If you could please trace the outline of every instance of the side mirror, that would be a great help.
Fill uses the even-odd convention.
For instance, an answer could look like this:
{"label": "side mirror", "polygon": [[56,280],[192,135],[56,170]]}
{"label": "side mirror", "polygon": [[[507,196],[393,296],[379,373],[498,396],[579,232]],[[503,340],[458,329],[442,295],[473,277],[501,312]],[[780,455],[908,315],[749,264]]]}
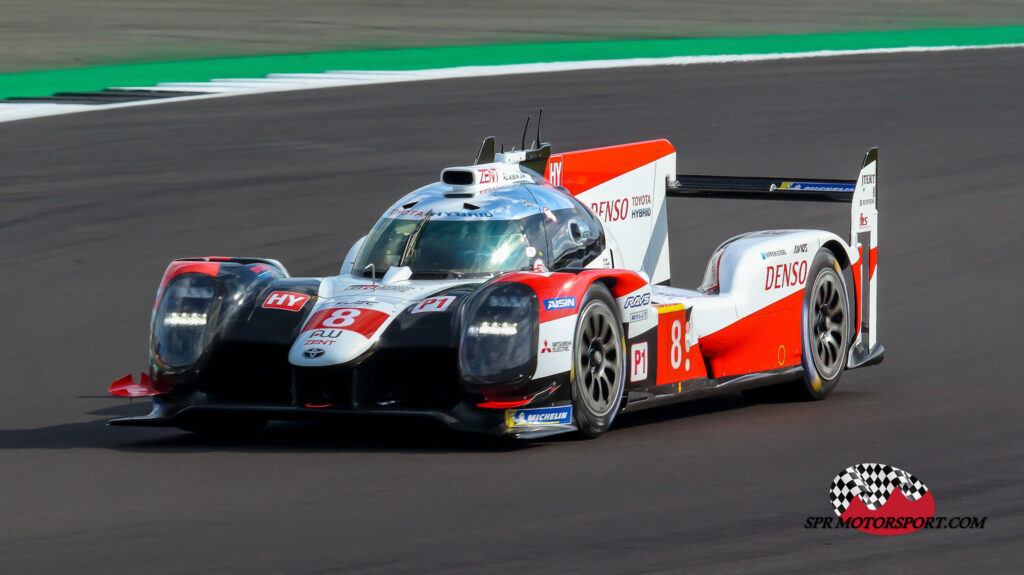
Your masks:
{"label": "side mirror", "polygon": [[569,221],[569,231],[572,241],[576,244],[582,244],[588,237],[589,231],[576,220],[574,219]]}

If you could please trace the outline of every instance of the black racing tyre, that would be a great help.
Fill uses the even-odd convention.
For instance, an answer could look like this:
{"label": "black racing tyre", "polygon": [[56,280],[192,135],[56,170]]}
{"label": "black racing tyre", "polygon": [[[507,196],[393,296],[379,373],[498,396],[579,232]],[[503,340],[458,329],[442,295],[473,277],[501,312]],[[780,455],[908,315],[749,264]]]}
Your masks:
{"label": "black racing tyre", "polygon": [[593,438],[602,434],[611,424],[620,407],[623,394],[626,367],[625,344],[622,325],[615,310],[617,306],[608,289],[603,284],[593,284],[586,293],[579,311],[574,340],[573,355],[573,365],[571,374],[574,417],[579,431],[585,437]]}
{"label": "black racing tyre", "polygon": [[854,319],[849,315],[850,301],[842,270],[831,252],[823,247],[816,255],[809,269],[803,301],[801,319],[802,357],[803,377],[793,381],[766,387],[744,390],[744,396],[754,401],[775,400],[822,400],[837,386],[846,364]]}
{"label": "black racing tyre", "polygon": [[215,414],[190,415],[177,425],[180,429],[211,438],[223,438],[227,439],[248,437],[257,433],[268,423],[267,419],[259,416]]}
{"label": "black racing tyre", "polygon": [[794,383],[794,392],[797,398],[805,400],[822,400],[836,387],[845,368],[850,342],[851,327],[854,322],[849,313],[849,296],[841,268],[832,253],[825,248],[817,253],[809,271],[802,312],[802,361],[804,377]]}

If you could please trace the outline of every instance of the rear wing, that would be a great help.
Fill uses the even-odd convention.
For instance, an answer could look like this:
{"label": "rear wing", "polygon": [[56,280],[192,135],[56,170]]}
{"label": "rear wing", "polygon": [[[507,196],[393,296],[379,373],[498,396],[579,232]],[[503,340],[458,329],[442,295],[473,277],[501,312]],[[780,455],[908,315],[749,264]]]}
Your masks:
{"label": "rear wing", "polygon": [[858,178],[854,180],[842,180],[680,175],[666,183],[666,195],[670,197],[684,197],[800,201],[839,202],[851,204],[850,223],[849,258],[854,279],[858,316],[858,335],[852,346],[848,367],[852,368],[879,362],[884,352],[877,339],[873,325],[877,316],[876,293],[878,221],[877,170],[878,148],[870,148],[865,155]]}

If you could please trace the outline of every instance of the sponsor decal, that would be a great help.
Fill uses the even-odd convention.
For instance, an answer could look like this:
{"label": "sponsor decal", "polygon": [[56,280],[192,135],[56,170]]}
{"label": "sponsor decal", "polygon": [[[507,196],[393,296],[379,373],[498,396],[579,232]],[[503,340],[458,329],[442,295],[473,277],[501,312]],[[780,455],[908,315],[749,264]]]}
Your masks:
{"label": "sponsor decal", "polygon": [[287,310],[295,312],[299,311],[310,298],[309,295],[285,291],[275,291],[269,295],[262,305],[262,308]]}
{"label": "sponsor decal", "polygon": [[640,294],[627,297],[623,305],[625,309],[645,307],[650,304],[651,293]]}
{"label": "sponsor decal", "polygon": [[629,318],[629,322],[635,322],[647,320],[649,316],[649,310],[643,310],[641,311],[637,311],[631,312]]}
{"label": "sponsor decal", "polygon": [[631,218],[635,219],[640,218],[650,217],[652,214],[652,208],[646,207],[648,208],[641,208],[635,209],[631,211]]}
{"label": "sponsor decal", "polygon": [[548,178],[550,183],[555,186],[562,186],[563,166],[562,156],[549,158],[548,166],[549,176]]}
{"label": "sponsor decal", "polygon": [[320,329],[318,330],[314,330],[309,336],[313,338],[318,338],[335,339],[341,336],[344,330],[328,330]]}
{"label": "sponsor decal", "polygon": [[652,199],[650,194],[643,194],[645,195],[634,196],[631,198],[632,204],[631,217],[632,219],[651,217],[652,213]]}
{"label": "sponsor decal", "polygon": [[[458,218],[489,218],[493,217],[493,213],[489,211],[435,211],[432,215],[433,218],[443,218],[447,217]],[[421,210],[393,208],[387,212],[387,216],[414,218],[421,218],[427,214]]]}
{"label": "sponsor decal", "polygon": [[561,353],[571,351],[572,342],[567,340],[565,341],[554,341],[549,344],[548,340],[544,340],[541,349],[541,353]]}
{"label": "sponsor decal", "polygon": [[368,338],[372,336],[377,330],[388,318],[388,314],[375,310],[360,308],[341,307],[337,308],[329,308],[320,310],[313,314],[302,331],[329,330],[341,330],[354,332]]}
{"label": "sponsor decal", "polygon": [[631,358],[631,372],[630,381],[633,382],[643,381],[647,379],[648,369],[648,346],[647,342],[632,344],[630,356]]}
{"label": "sponsor decal", "polygon": [[859,224],[861,228],[867,227],[869,226],[869,222],[867,217],[862,213],[860,214],[859,215]]}
{"label": "sponsor decal", "polygon": [[788,255],[785,249],[776,249],[776,250],[761,252],[762,261],[763,260],[775,257]]}
{"label": "sponsor decal", "polygon": [[780,186],[774,189],[788,190],[821,191],[848,192],[853,192],[855,188],[855,184],[842,184],[815,182],[797,182],[782,182]]}
{"label": "sponsor decal", "polygon": [[548,207],[544,207],[542,211],[547,219],[554,223],[557,223],[558,219],[552,210]]}
{"label": "sponsor decal", "polygon": [[527,175],[523,173],[519,172],[513,172],[507,171],[502,173],[502,178],[503,182],[513,182],[524,181],[529,179]]}
{"label": "sponsor decal", "polygon": [[335,342],[334,340],[326,339],[307,339],[301,344],[305,346],[314,345],[320,345],[329,346],[334,344]]}
{"label": "sponsor decal", "polygon": [[803,243],[804,244],[800,244],[794,245],[793,252],[795,254],[803,253],[807,253],[808,249],[807,244]]}
{"label": "sponsor decal", "polygon": [[876,535],[898,535],[911,533],[923,529],[983,529],[988,517],[935,517],[935,501],[930,490],[915,475],[896,467],[879,463],[862,463],[847,468],[833,479],[829,494],[835,516],[808,517],[803,526],[807,529],[821,529],[850,528]]}
{"label": "sponsor decal", "polygon": [[572,406],[562,406],[560,407],[555,407],[524,409],[512,409],[506,410],[506,422],[509,427],[513,428],[518,427],[552,425],[567,425],[572,423]]}
{"label": "sponsor decal", "polygon": [[577,305],[575,296],[568,296],[564,297],[561,297],[546,299],[542,302],[546,311],[554,311],[568,309],[576,309]]}
{"label": "sponsor decal", "polygon": [[433,217],[438,218],[443,218],[447,217],[456,218],[489,218],[493,217],[493,213],[489,211],[442,211],[434,213]]}
{"label": "sponsor decal", "polygon": [[787,264],[781,264],[774,266],[770,266],[766,268],[766,276],[765,291],[782,288],[797,286],[802,286],[806,282],[808,267],[806,260]]}
{"label": "sponsor decal", "polygon": [[483,184],[494,183],[498,180],[497,174],[497,170],[492,168],[488,168],[479,170],[479,184]]}
{"label": "sponsor decal", "polygon": [[862,176],[862,183],[865,184],[874,184],[875,182],[875,177],[877,177],[873,174],[866,174]]}
{"label": "sponsor decal", "polygon": [[859,206],[864,207],[862,206],[874,205],[874,198],[868,198],[864,199],[859,200]]}
{"label": "sponsor decal", "polygon": [[622,221],[628,219],[630,215],[629,198],[621,198],[616,200],[596,202],[591,204],[591,209],[602,221],[609,222],[613,222]]}
{"label": "sponsor decal", "polygon": [[303,356],[309,359],[316,359],[323,356],[325,352],[322,348],[311,348],[303,351]]}
{"label": "sponsor decal", "polygon": [[347,306],[372,306],[381,304],[382,303],[374,299],[350,299],[342,297],[336,303]]}
{"label": "sponsor decal", "polygon": [[392,208],[388,213],[389,216],[416,217],[421,217],[425,216],[425,212],[420,210],[406,209]]}
{"label": "sponsor decal", "polygon": [[417,286],[403,286],[383,284],[359,284],[357,285],[351,285],[344,288],[347,290],[378,291],[387,291],[406,292],[416,290]]}
{"label": "sponsor decal", "polygon": [[591,211],[604,221],[609,222],[614,222],[632,219],[651,217],[653,210],[653,201],[650,193],[631,197],[599,202],[595,202],[590,205]]}
{"label": "sponsor decal", "polygon": [[456,298],[456,296],[443,296],[441,297],[433,297],[427,298],[421,301],[415,306],[411,312],[412,313],[438,312],[445,311]]}

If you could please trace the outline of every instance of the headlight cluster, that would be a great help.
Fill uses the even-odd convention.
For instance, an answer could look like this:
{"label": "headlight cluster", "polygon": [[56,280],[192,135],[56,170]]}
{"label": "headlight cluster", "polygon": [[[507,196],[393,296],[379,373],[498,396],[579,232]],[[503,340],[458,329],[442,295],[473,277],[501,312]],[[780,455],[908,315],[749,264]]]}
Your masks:
{"label": "headlight cluster", "polygon": [[186,367],[193,364],[199,357],[203,349],[207,322],[215,295],[215,278],[206,275],[192,274],[184,274],[173,279],[165,288],[153,318],[152,335],[153,353],[158,361],[169,368]]}
{"label": "headlight cluster", "polygon": [[534,291],[526,285],[510,282],[502,282],[482,288],[467,305],[463,317],[463,328],[460,343],[460,368],[463,379],[469,383],[480,385],[517,382],[531,375],[535,366],[535,351],[537,344],[538,299]]}

